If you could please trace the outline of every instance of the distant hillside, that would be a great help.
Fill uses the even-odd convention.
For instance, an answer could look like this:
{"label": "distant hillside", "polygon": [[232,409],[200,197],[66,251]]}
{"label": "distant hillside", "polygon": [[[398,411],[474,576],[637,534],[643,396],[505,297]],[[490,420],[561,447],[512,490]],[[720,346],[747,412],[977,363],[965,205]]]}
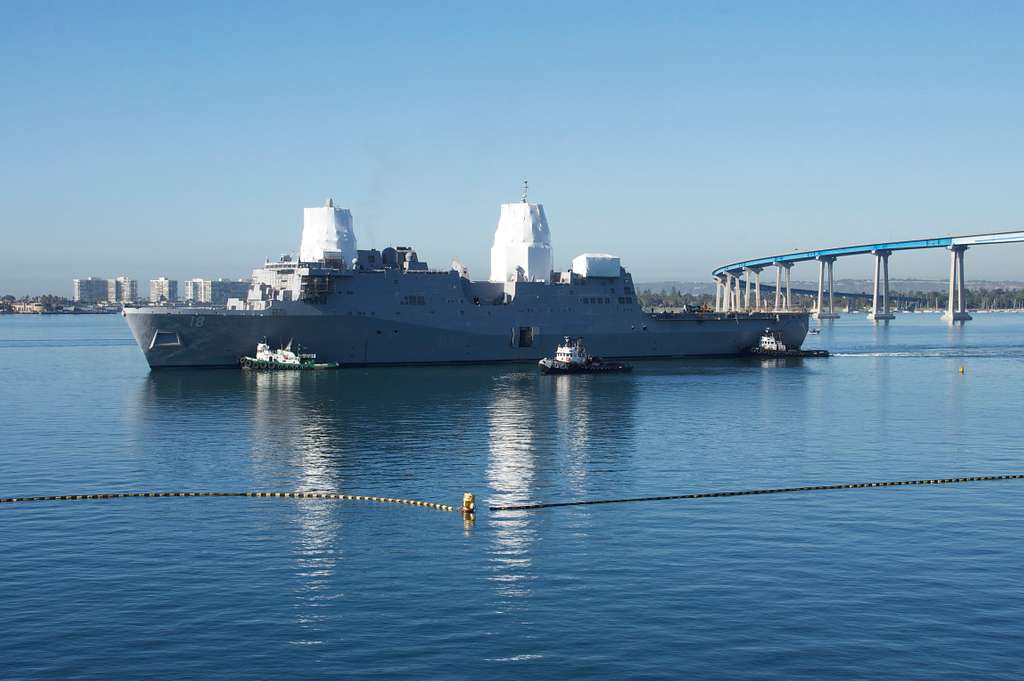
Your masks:
{"label": "distant hillside", "polygon": [[714,294],[714,286],[713,282],[693,282],[666,281],[662,282],[638,282],[634,285],[638,291],[664,292],[668,293],[674,289],[681,293],[694,295],[709,294]]}

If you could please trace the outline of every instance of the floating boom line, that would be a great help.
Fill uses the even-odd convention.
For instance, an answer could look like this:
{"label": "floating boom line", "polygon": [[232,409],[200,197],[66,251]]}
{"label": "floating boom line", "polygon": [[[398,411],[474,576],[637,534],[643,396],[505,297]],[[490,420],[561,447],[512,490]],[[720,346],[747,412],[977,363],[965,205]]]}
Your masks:
{"label": "floating boom line", "polygon": [[928,479],[851,483],[828,485],[772,488],[731,491],[701,492],[688,494],[610,499],[555,502],[496,506],[489,506],[490,511],[535,510],[560,507],[679,500],[690,500],[710,498],[836,490],[902,486],[937,485],[987,481],[1024,479],[1024,474],[1004,474],[1002,475],[970,476],[938,479]]}

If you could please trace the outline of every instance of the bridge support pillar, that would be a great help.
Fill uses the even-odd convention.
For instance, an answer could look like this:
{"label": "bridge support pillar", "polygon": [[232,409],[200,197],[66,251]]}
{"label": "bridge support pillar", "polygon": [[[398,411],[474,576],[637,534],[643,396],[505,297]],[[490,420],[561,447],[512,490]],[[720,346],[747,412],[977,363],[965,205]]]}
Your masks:
{"label": "bridge support pillar", "polygon": [[968,314],[966,307],[964,273],[964,253],[967,249],[967,245],[954,245],[949,247],[951,254],[949,292],[947,312],[943,315],[943,319],[952,322],[959,322],[968,321],[973,318]]}
{"label": "bridge support pillar", "polygon": [[729,312],[730,279],[728,274],[723,274],[715,277],[716,285],[716,312]]}
{"label": "bridge support pillar", "polygon": [[790,311],[792,306],[791,283],[791,272],[792,264],[787,263],[782,265],[785,269],[785,288],[784,311]]}
{"label": "bridge support pillar", "polygon": [[737,289],[739,286],[739,279],[730,273],[726,273],[725,278],[723,294],[723,312],[735,312],[737,309],[738,297],[734,289],[733,282],[735,278]]}
{"label": "bridge support pillar", "polygon": [[751,298],[751,271],[749,268],[745,268],[744,272],[745,284],[745,290],[743,302],[743,308],[746,312],[750,310]]}
{"label": "bridge support pillar", "polygon": [[[815,315],[816,319],[836,319],[840,316],[834,313],[834,299],[833,292],[834,288],[833,265],[837,256],[819,256],[819,276],[817,298],[817,305]],[[823,300],[826,280],[827,278],[828,298],[828,304],[827,311],[823,309]]]}
{"label": "bridge support pillar", "polygon": [[[776,268],[775,289],[775,297],[773,311],[778,312],[789,311],[791,299],[790,276],[790,271],[792,267],[792,263],[777,263],[774,264]],[[760,268],[758,268],[757,290],[759,297],[760,273]],[[764,306],[767,307],[767,300]],[[760,303],[760,296],[758,300]]]}
{"label": "bridge support pillar", "polygon": [[773,311],[777,312],[780,311],[781,293],[781,288],[782,266],[781,264],[776,263],[775,299]]}
{"label": "bridge support pillar", "polygon": [[748,272],[752,272],[755,278],[754,291],[754,311],[761,311],[762,304],[761,297],[761,288],[760,275],[762,268],[760,267],[748,268]]}
{"label": "bridge support pillar", "polygon": [[[874,276],[872,303],[872,309],[868,316],[868,320],[879,321],[893,320],[895,316],[890,312],[889,297],[889,282],[888,259],[891,254],[890,250],[878,250],[873,252],[876,258]],[[879,305],[880,299],[880,278],[882,283],[881,294],[881,306]]]}

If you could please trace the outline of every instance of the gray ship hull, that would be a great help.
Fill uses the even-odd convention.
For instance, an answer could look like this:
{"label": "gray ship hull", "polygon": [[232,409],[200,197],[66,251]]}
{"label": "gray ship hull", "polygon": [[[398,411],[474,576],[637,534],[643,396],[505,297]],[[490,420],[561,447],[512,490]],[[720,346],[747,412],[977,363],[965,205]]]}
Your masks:
{"label": "gray ship hull", "polygon": [[[241,357],[252,353],[257,342],[264,337],[275,348],[293,340],[317,355],[317,361],[337,362],[343,366],[476,363],[534,361],[552,354],[564,336],[583,336],[591,353],[607,358],[632,359],[737,355],[749,352],[767,328],[780,332],[787,346],[800,347],[808,331],[807,313],[693,314],[673,317],[649,315],[640,311],[612,313],[604,320],[579,315],[517,311],[513,305],[474,307],[454,319],[405,319],[369,314],[345,314],[299,303],[291,303],[262,312],[207,309],[126,308],[125,317],[150,367],[237,367]],[[526,339],[520,330],[531,329]]]}
{"label": "gray ship hull", "polygon": [[323,209],[306,209],[300,260],[286,256],[255,269],[245,299],[229,299],[225,308],[125,308],[124,315],[150,367],[235,367],[264,339],[274,348],[294,342],[321,361],[347,366],[525,362],[552,355],[564,336],[582,337],[591,353],[605,358],[632,359],[738,355],[751,351],[767,328],[792,347],[800,347],[808,331],[807,313],[731,313],[652,314],[642,310],[631,276],[613,255],[591,254],[578,255],[569,271],[554,271],[551,266],[550,234],[541,205],[526,203],[525,188],[522,203],[504,204],[491,253],[491,279],[471,281],[467,269],[455,260],[449,270],[430,270],[410,246],[355,251],[350,216],[329,202]]}

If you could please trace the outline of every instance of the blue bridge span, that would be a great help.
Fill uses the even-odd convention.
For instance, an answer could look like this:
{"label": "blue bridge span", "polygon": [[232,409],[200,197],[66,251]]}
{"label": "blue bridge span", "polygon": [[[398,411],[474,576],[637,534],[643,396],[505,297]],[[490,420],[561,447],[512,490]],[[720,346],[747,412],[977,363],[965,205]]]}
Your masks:
{"label": "blue bridge span", "polygon": [[951,252],[948,308],[944,318],[953,321],[965,321],[971,319],[966,309],[964,291],[964,251],[973,246],[1024,242],[1024,231],[1005,232],[901,241],[838,247],[782,254],[732,263],[715,269],[712,273],[716,283],[716,310],[726,312],[764,310],[768,308],[767,301],[762,301],[760,293],[760,273],[766,267],[774,265],[776,272],[774,311],[789,311],[793,290],[790,286],[790,269],[795,263],[817,260],[819,264],[817,302],[814,313],[817,319],[833,319],[837,317],[833,307],[833,263],[840,257],[871,254],[875,257],[874,281],[870,319],[886,320],[895,318],[890,309],[888,261],[892,252],[933,248],[946,248]]}

